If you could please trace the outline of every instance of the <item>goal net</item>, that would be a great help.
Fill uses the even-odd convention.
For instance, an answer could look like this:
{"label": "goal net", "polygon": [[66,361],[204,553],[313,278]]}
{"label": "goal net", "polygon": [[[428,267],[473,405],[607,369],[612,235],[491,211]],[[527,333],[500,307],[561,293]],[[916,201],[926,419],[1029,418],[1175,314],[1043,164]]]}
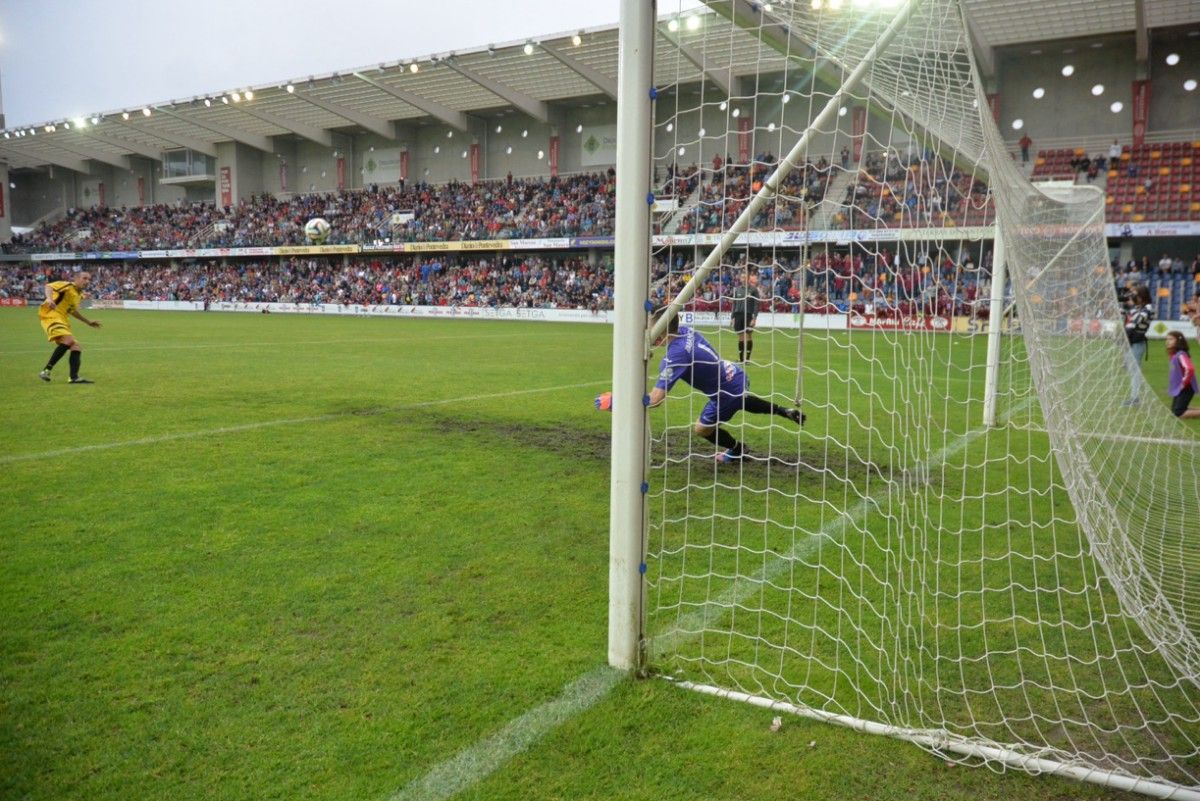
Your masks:
{"label": "goal net", "polygon": [[[718,463],[718,448],[693,428],[708,400],[681,381],[646,418],[641,659],[645,668],[686,686],[906,739],[953,760],[1067,775],[1162,796],[1200,798],[1200,439],[1173,416],[1130,360],[1107,258],[1101,192],[1085,187],[1043,191],[1030,185],[999,138],[957,0],[817,0],[761,2],[718,0],[703,6],[660,7],[655,34],[651,187],[672,202],[653,214],[647,297],[703,335],[728,362],[740,359],[729,311],[755,284],[763,299],[743,365],[753,394],[809,416],[802,429],[780,415],[740,412],[722,426],[745,447],[740,462]],[[652,382],[663,348],[647,353]]]}

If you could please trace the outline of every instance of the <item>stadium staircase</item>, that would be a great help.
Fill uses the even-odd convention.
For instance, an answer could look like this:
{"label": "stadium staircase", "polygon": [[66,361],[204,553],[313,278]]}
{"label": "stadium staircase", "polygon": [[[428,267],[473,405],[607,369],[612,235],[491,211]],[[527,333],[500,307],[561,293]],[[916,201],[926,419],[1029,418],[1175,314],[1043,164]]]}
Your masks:
{"label": "stadium staircase", "polygon": [[678,233],[680,226],[687,216],[695,211],[698,206],[701,193],[702,183],[698,181],[694,190],[679,204],[678,208],[667,217],[660,227],[661,233],[670,235]]}
{"label": "stadium staircase", "polygon": [[850,186],[857,174],[855,170],[839,170],[834,179],[827,187],[824,198],[816,207],[810,218],[809,230],[829,230],[833,215],[846,207],[836,199],[845,197],[846,190]]}

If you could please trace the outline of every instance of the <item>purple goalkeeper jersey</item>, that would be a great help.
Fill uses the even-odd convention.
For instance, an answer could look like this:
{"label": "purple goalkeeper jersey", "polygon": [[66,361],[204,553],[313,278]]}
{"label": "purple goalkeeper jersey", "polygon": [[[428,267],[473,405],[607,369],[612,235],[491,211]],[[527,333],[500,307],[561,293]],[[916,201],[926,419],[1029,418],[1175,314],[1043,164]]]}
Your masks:
{"label": "purple goalkeeper jersey", "polygon": [[661,362],[659,376],[655,384],[656,389],[670,390],[676,382],[682,379],[695,389],[713,399],[719,394],[732,397],[739,397],[746,393],[747,386],[745,373],[737,364],[722,360],[710,343],[699,333],[692,328],[680,326],[676,337],[671,341]]}

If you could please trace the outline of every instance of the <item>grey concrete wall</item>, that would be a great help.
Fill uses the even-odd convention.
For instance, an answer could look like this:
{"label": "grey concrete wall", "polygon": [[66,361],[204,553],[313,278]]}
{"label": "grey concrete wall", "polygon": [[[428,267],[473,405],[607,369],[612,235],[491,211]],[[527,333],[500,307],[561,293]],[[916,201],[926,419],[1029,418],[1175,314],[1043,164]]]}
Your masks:
{"label": "grey concrete wall", "polygon": [[12,236],[11,227],[11,191],[9,185],[9,170],[6,164],[0,163],[0,206],[4,207],[0,217],[0,242],[9,242]]}
{"label": "grey concrete wall", "polygon": [[65,210],[74,206],[76,179],[74,172],[57,168],[52,170],[38,171],[28,170],[10,171],[8,183],[15,185],[9,189],[8,199],[11,205],[9,212],[11,223],[17,225],[27,225],[57,209]]}

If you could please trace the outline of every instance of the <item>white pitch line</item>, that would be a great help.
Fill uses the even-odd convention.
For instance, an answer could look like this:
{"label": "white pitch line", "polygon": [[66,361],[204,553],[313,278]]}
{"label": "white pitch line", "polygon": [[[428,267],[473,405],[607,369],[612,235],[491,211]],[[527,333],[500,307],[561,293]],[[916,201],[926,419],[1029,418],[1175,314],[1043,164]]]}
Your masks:
{"label": "white pitch line", "polygon": [[303,417],[275,419],[232,426],[168,434],[137,439],[87,445],[34,453],[4,456],[0,457],[0,464],[5,464],[77,454],[82,452],[106,450],[123,447],[155,444],[192,438],[218,435],[281,426],[315,423],[358,416],[372,416],[426,407],[509,397],[597,386],[610,383],[606,380],[591,382],[477,395],[412,403],[389,407],[356,412],[343,412]]}
{"label": "white pitch line", "polygon": [[[398,337],[386,338],[363,338],[293,341],[289,340],[275,341],[252,339],[234,343],[186,343],[115,346],[93,345],[86,348],[87,353],[101,353],[131,351],[149,351],[183,349],[228,349],[270,347],[288,347],[309,345],[381,343],[408,344],[409,340]],[[486,338],[490,339],[544,336],[544,332],[515,331],[513,332],[432,337],[420,337],[420,342],[465,340]],[[46,347],[9,350],[0,350],[0,355],[19,355],[45,352]]]}
{"label": "white pitch line", "polygon": [[492,774],[511,758],[525,751],[554,729],[588,709],[604,698],[628,675],[624,672],[605,666],[586,673],[565,687],[560,695],[512,720],[496,733],[459,752],[456,756],[438,765],[390,797],[387,801],[446,801]]}
{"label": "white pitch line", "polygon": [[[1200,439],[1185,440],[1157,437],[1129,435],[1101,432],[1062,432],[1073,436],[1110,441],[1125,442],[1131,442],[1188,447],[1200,447]],[[1056,433],[1044,428],[1030,425],[1031,426],[1012,426],[1016,430],[1031,431],[1044,434]]]}

